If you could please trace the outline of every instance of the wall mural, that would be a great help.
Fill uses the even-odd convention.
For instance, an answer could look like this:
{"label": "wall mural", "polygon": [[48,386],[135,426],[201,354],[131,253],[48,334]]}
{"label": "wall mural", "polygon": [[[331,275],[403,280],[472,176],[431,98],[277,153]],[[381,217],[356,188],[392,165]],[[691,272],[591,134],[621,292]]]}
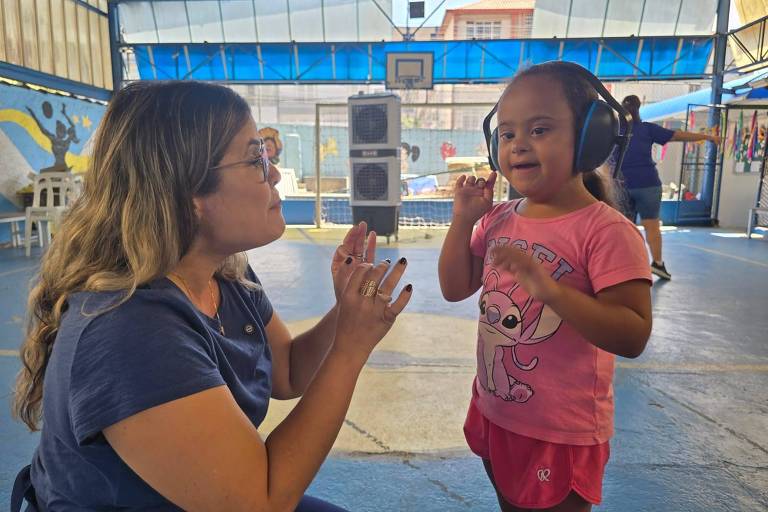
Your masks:
{"label": "wall mural", "polygon": [[30,173],[68,169],[76,173],[84,172],[87,168],[89,158],[87,149],[106,108],[101,104],[0,83],[0,211],[12,211],[22,206],[22,198],[17,193],[31,184]]}
{"label": "wall mural", "polygon": [[[105,111],[105,105],[16,86],[0,82],[0,212],[19,212],[24,206],[25,193],[29,194],[32,190],[32,180],[30,176],[38,173],[42,170],[52,171],[69,169],[76,173],[84,172],[88,165],[88,149],[95,131]],[[0,243],[8,242],[10,238],[9,224],[0,224]]]}
{"label": "wall mural", "polygon": [[267,155],[270,161],[273,165],[278,165],[280,161],[280,155],[283,149],[283,144],[280,138],[279,130],[271,127],[265,127],[258,130],[259,135],[263,138],[267,153]]}

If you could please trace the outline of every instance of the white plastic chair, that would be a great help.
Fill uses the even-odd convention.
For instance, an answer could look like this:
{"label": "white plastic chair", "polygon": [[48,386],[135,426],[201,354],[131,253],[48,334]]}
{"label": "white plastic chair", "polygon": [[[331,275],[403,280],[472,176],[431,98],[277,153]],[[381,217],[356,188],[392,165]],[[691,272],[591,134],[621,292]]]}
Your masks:
{"label": "white plastic chair", "polygon": [[[80,184],[82,180],[76,180],[70,172],[45,172],[35,176],[33,196],[33,205],[26,208],[25,231],[25,248],[27,258],[31,253],[31,237],[32,223],[36,222],[38,226],[38,240],[41,248],[50,244],[51,238],[51,224],[57,224],[68,207],[77,197],[81,188]],[[41,206],[41,197],[45,197],[45,206]]]}

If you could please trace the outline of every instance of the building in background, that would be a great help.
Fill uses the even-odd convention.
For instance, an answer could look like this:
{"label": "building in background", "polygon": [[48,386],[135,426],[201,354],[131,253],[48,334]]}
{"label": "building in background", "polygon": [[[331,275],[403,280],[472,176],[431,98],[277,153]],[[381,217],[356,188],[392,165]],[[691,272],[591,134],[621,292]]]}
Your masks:
{"label": "building in background", "polygon": [[530,38],[533,24],[535,0],[481,0],[461,7],[446,10],[442,23],[438,29],[439,39],[450,40],[481,39],[511,39]]}

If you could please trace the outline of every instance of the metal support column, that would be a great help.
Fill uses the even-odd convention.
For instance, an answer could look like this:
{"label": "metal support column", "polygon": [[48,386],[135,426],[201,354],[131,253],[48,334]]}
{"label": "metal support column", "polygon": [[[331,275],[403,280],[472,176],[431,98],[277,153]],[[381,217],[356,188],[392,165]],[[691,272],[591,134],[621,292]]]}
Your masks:
{"label": "metal support column", "polygon": [[[713,67],[713,74],[710,101],[710,105],[720,105],[722,100],[722,89],[726,55],[730,0],[719,0],[718,4],[717,21]],[[707,141],[706,163],[704,169],[704,174],[700,191],[702,200],[711,207],[714,199],[714,191],[717,169],[716,165],[718,148],[715,144]],[[707,127],[711,128],[720,124],[720,114],[718,109],[714,108],[710,110]]]}
{"label": "metal support column", "polygon": [[321,228],[322,222],[321,216],[322,214],[321,178],[320,143],[320,104],[315,104],[315,139],[314,143],[315,155],[315,183],[316,189],[315,212],[315,220],[316,228]]}
{"label": "metal support column", "polygon": [[121,87],[123,72],[123,68],[122,55],[120,51],[119,20],[118,11],[118,6],[116,2],[112,0],[108,0],[108,22],[111,65],[113,91],[118,92]]}

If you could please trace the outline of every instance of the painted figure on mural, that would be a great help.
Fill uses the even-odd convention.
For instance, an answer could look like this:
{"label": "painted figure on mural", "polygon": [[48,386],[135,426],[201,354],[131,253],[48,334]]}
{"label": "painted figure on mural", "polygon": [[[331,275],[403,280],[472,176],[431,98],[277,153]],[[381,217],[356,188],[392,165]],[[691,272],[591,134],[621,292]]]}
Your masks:
{"label": "painted figure on mural", "polygon": [[277,165],[280,161],[279,157],[282,151],[283,147],[282,141],[280,139],[278,130],[270,127],[266,127],[259,130],[259,135],[263,138],[267,152],[268,158],[273,165]]}
{"label": "painted figure on mural", "polygon": [[[54,165],[51,167],[58,169],[66,169],[65,156],[71,144],[80,142],[77,136],[75,126],[66,111],[66,107],[63,103],[61,111],[69,125],[69,129],[59,120],[56,121],[56,127],[55,134],[48,131],[38,118],[33,110],[27,106],[27,110],[35,121],[40,130],[51,142],[51,150],[55,159]],[[53,110],[49,102],[44,102],[42,106],[44,116],[50,119],[53,114]]]}

